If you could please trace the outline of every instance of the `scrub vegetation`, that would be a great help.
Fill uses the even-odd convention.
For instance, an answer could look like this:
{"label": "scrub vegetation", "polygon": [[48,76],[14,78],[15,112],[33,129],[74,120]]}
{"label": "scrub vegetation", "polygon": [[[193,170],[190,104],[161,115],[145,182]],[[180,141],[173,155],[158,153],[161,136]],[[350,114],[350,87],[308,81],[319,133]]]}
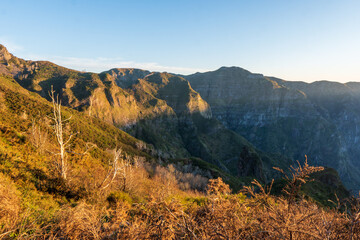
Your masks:
{"label": "scrub vegetation", "polygon": [[[337,191],[339,199],[333,193],[333,201],[326,201],[321,194],[316,197],[311,184],[322,187],[318,179],[321,173],[329,170],[304,164],[300,164],[287,171],[276,169],[286,176],[282,180],[267,185],[255,180],[248,186],[238,186],[240,192],[226,183],[237,184],[234,180],[215,166],[197,159],[177,159],[169,160],[162,158],[152,146],[134,138],[113,126],[83,113],[63,107],[60,113],[63,119],[70,119],[62,124],[62,133],[65,140],[73,136],[64,149],[67,161],[66,178],[58,167],[59,153],[59,144],[54,129],[54,116],[52,103],[20,87],[13,79],[0,76],[0,239],[204,239],[358,239],[360,234],[359,211],[359,199],[351,198],[343,200],[347,195],[345,191]],[[311,181],[313,175],[316,179]]]}

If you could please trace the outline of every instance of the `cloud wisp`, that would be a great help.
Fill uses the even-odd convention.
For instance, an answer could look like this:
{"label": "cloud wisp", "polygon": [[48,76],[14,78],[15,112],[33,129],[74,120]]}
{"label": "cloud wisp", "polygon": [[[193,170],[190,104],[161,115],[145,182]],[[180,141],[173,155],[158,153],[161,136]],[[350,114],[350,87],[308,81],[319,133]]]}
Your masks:
{"label": "cloud wisp", "polygon": [[9,51],[13,53],[18,51],[22,51],[24,48],[21,46],[17,44],[9,38],[5,36],[0,36],[0,44],[4,45],[8,50]]}
{"label": "cloud wisp", "polygon": [[146,70],[164,72],[168,72],[180,74],[189,74],[197,72],[205,72],[209,70],[207,69],[190,68],[184,67],[164,66],[160,64],[153,62],[144,62],[126,61],[120,58],[105,58],[101,57],[95,58],[88,58],[66,57],[61,56],[45,57],[41,57],[32,55],[27,57],[32,60],[45,60],[53,62],[56,64],[73,69],[81,71],[85,71],[94,72],[98,73],[104,71],[114,68],[137,68]]}

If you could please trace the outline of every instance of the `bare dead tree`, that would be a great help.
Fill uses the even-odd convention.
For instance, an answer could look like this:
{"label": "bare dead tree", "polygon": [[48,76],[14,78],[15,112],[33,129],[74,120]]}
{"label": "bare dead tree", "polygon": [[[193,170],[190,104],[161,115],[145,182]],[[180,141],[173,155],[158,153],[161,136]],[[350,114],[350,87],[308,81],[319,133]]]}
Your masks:
{"label": "bare dead tree", "polygon": [[66,149],[69,147],[70,143],[71,140],[76,133],[72,133],[66,138],[65,139],[64,128],[64,124],[71,119],[72,116],[66,119],[62,119],[61,108],[61,99],[60,101],[58,96],[57,94],[55,98],[55,91],[53,90],[53,86],[51,86],[51,92],[49,93],[52,100],[53,108],[53,117],[49,117],[54,121],[54,123],[53,127],[57,142],[59,147],[58,152],[54,153],[56,155],[60,157],[56,160],[56,165],[61,176],[64,180],[67,180],[68,166],[67,157],[66,153],[67,153]]}
{"label": "bare dead tree", "polygon": [[102,182],[99,186],[99,188],[104,189],[108,187],[114,180],[115,179],[117,174],[120,169],[119,168],[119,158],[120,158],[122,153],[122,149],[120,148],[118,149],[114,149],[114,153],[113,160],[109,159],[109,162],[110,168],[107,173],[107,174]]}
{"label": "bare dead tree", "polygon": [[30,140],[33,144],[39,151],[41,153],[43,153],[45,146],[47,142],[47,132],[43,132],[40,125],[36,123],[36,122],[33,118],[32,123],[30,135]]}
{"label": "bare dead tree", "polygon": [[124,190],[126,185],[127,171],[127,169],[131,166],[131,162],[129,157],[127,156],[122,156],[122,150],[123,149],[119,148],[118,149],[114,149],[114,155],[112,161],[110,158],[109,163],[110,167],[104,179],[100,185],[99,186],[100,189],[104,189],[110,186],[118,175],[123,179],[123,184],[122,189]]}
{"label": "bare dead tree", "polygon": [[132,173],[133,167],[131,163],[132,163],[132,159],[130,155],[126,154],[125,155],[123,159],[122,157],[121,166],[121,170],[122,186],[121,190],[124,191],[127,187],[128,182],[128,178],[130,177]]}

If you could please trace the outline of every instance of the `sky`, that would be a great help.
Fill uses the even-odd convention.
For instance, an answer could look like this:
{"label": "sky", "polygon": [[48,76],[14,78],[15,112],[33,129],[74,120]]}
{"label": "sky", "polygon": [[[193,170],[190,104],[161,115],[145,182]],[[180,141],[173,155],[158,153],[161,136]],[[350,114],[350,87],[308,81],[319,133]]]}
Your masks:
{"label": "sky", "polygon": [[99,1],[85,0],[67,0],[35,1],[1,0],[0,13],[0,43],[4,45],[17,57],[32,60],[48,60],[71,69],[99,72],[118,67],[130,67],[185,74],[215,70],[223,66],[238,66],[253,72],[284,79],[310,82],[318,80],[326,80],[343,82],[360,81],[360,1],[356,0],[220,0],[106,0]]}

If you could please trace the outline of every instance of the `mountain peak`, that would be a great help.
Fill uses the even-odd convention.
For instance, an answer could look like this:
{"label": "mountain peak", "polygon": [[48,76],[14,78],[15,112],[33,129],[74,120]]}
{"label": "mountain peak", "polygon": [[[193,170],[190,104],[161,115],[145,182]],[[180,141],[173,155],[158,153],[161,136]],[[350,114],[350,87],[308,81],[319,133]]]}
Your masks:
{"label": "mountain peak", "polygon": [[5,46],[1,44],[0,45],[0,51],[4,49],[7,50]]}
{"label": "mountain peak", "polygon": [[100,75],[108,75],[108,78],[114,80],[118,86],[122,87],[123,88],[128,88],[132,86],[134,84],[138,82],[138,79],[142,79],[149,74],[150,74],[150,71],[140,69],[132,68],[114,68],[107,71],[102,72]]}
{"label": "mountain peak", "polygon": [[7,61],[11,59],[12,57],[12,56],[8,51],[4,45],[0,44],[0,61]]}
{"label": "mountain peak", "polygon": [[224,66],[220,67],[217,71],[224,70],[235,70],[240,71],[238,70],[243,71],[249,71],[245,69],[237,66]]}
{"label": "mountain peak", "polygon": [[223,66],[218,69],[214,71],[217,72],[226,72],[230,73],[247,74],[251,74],[251,72],[245,69],[240,67],[234,66],[226,67],[228,66]]}

